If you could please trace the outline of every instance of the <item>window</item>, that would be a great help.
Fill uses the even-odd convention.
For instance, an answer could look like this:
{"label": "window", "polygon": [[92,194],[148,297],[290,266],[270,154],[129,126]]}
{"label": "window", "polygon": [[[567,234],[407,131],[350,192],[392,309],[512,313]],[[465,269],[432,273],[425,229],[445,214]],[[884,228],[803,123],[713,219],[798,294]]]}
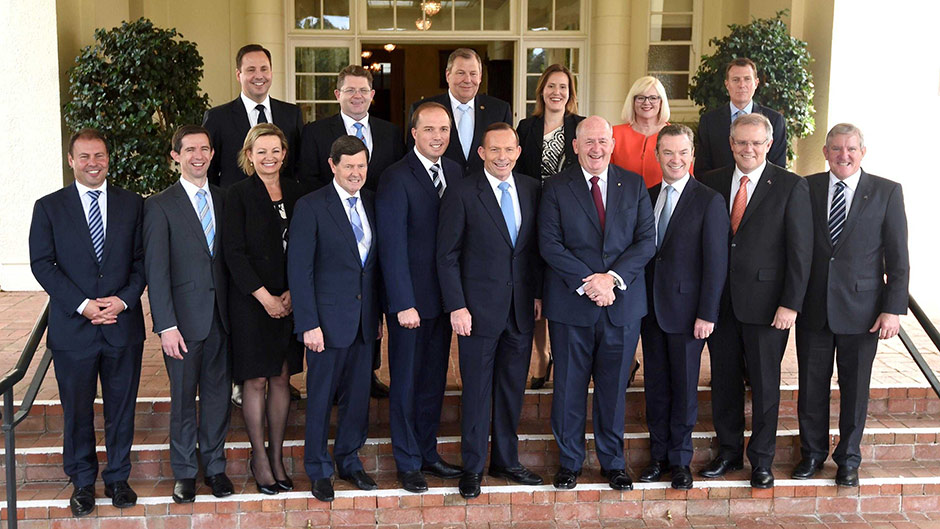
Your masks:
{"label": "window", "polygon": [[349,0],[294,0],[294,11],[295,27],[299,29],[328,30],[350,30],[350,7]]}
{"label": "window", "polygon": [[649,45],[647,59],[647,69],[649,74],[659,79],[663,83],[669,100],[687,101],[690,80],[695,71],[697,62],[697,46],[700,18],[696,13],[700,12],[700,0],[650,0]]}
{"label": "window", "polygon": [[295,101],[302,109],[304,121],[309,122],[335,114],[340,110],[334,94],[336,83],[336,77],[339,71],[349,64],[349,47],[303,47],[297,46],[295,50],[294,77],[295,81],[294,94]]}
{"label": "window", "polygon": [[394,31],[447,32],[454,31],[509,31],[510,27],[512,2],[508,0],[366,0],[367,30]]}
{"label": "window", "polygon": [[531,31],[575,31],[580,30],[581,0],[529,0],[527,4],[527,29]]}
{"label": "window", "polygon": [[576,89],[580,87],[579,62],[580,48],[540,48],[526,48],[526,70],[525,77],[526,81],[525,104],[526,112],[524,117],[532,115],[537,97],[536,91],[539,79],[542,73],[549,65],[557,63],[565,66],[571,71],[575,78]]}

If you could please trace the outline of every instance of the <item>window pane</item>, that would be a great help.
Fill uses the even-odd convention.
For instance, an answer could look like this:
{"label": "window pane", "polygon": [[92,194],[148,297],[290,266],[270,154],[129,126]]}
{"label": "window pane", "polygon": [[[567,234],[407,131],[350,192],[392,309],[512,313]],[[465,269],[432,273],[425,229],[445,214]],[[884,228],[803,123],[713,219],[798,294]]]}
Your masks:
{"label": "window pane", "polygon": [[528,16],[528,29],[535,31],[542,31],[551,30],[552,15],[551,11],[552,7],[552,0],[529,0],[527,12]]}
{"label": "window pane", "polygon": [[316,49],[315,62],[316,72],[327,73],[337,73],[343,68],[349,64],[349,52],[348,48],[320,48]]}
{"label": "window pane", "polygon": [[[453,0],[438,0],[441,5],[440,9],[437,14],[427,16],[427,19],[431,22],[431,26],[428,31],[452,31],[452,20]],[[416,27],[412,27],[404,29],[417,29]]]}
{"label": "window pane", "polygon": [[526,116],[531,116],[534,111],[535,107],[535,103],[527,103],[526,106]]}
{"label": "window pane", "polygon": [[320,19],[320,0],[295,0],[294,4],[295,8],[295,27],[306,29],[319,29]]}
{"label": "window pane", "polygon": [[652,0],[651,5],[651,11],[677,12],[689,12],[693,11],[693,0]]}
{"label": "window pane", "polygon": [[340,109],[338,103],[317,103],[315,106],[315,120],[323,119],[324,118],[329,117],[338,113]]}
{"label": "window pane", "polygon": [[651,71],[689,71],[690,45],[672,45],[656,46],[652,45],[649,47],[648,68]]}
{"label": "window pane", "polygon": [[527,51],[527,62],[526,73],[541,73],[548,65],[546,57],[546,50],[542,48],[532,48]]}
{"label": "window pane", "polygon": [[413,31],[417,30],[416,21],[422,18],[422,12],[420,8],[420,0],[397,0],[397,28],[406,31]]}
{"label": "window pane", "polygon": [[324,9],[323,18],[323,29],[333,29],[348,30],[350,27],[350,23],[349,0],[323,0]]}
{"label": "window pane", "polygon": [[331,100],[335,99],[334,91],[336,84],[336,77],[331,75],[329,76],[324,75],[315,77],[315,95],[317,100]]}
{"label": "window pane", "polygon": [[536,100],[536,91],[540,75],[526,75],[526,100]]}
{"label": "window pane", "polygon": [[688,99],[689,76],[686,74],[652,74],[662,82],[666,91],[667,97],[671,100],[684,100]]}
{"label": "window pane", "polygon": [[455,22],[456,30],[480,30],[481,4],[482,0],[469,0],[465,1],[457,2],[455,16]]}
{"label": "window pane", "polygon": [[307,75],[297,75],[295,78],[295,95],[297,100],[303,100],[310,101],[315,99],[314,82],[315,77]]}
{"label": "window pane", "polygon": [[349,30],[349,0],[323,0],[324,12],[320,13],[321,0],[294,0],[295,10],[295,27],[306,29],[330,29]]}
{"label": "window pane", "polygon": [[692,30],[692,15],[670,15],[652,15],[650,27],[650,40],[654,42],[661,41],[674,41],[678,40],[685,41],[691,40]]}
{"label": "window pane", "polygon": [[299,73],[312,73],[314,70],[314,49],[310,48],[304,48],[298,47],[295,51],[295,71]]}
{"label": "window pane", "polygon": [[555,0],[555,6],[556,10],[555,15],[555,30],[579,30],[580,26],[580,0]]}
{"label": "window pane", "polygon": [[484,0],[484,30],[510,30],[510,0]]}
{"label": "window pane", "polygon": [[367,27],[371,30],[394,30],[393,15],[393,0],[367,0]]}

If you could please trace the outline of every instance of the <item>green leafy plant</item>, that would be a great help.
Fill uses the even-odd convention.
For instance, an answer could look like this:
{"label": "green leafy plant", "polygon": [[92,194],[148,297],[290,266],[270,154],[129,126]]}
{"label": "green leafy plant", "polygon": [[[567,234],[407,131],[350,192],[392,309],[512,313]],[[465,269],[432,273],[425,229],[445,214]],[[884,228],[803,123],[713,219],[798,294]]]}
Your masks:
{"label": "green leafy plant", "polygon": [[733,58],[746,57],[757,63],[759,83],[755,97],[761,104],[782,113],[786,121],[788,160],[793,161],[794,155],[793,146],[795,139],[808,136],[815,131],[814,108],[812,102],[814,91],[812,75],[808,68],[811,58],[805,42],[791,36],[782,18],[788,14],[788,9],[776,13],[775,18],[755,19],[747,25],[729,24],[730,33],[722,38],[712,38],[708,43],[717,47],[712,55],[704,56],[689,88],[690,97],[702,108],[703,113],[728,104],[729,97],[724,86],[725,67]]}
{"label": "green leafy plant", "polygon": [[155,27],[151,21],[143,18],[108,30],[100,28],[95,31],[95,43],[82,50],[69,74],[71,100],[64,106],[65,123],[73,130],[90,127],[100,130],[108,137],[111,151],[109,175],[114,184],[146,195],[163,189],[177,179],[168,158],[172,136],[176,128],[184,124],[199,123],[209,104],[208,95],[199,93],[199,84],[203,76],[203,60],[194,43],[184,40],[176,30]]}

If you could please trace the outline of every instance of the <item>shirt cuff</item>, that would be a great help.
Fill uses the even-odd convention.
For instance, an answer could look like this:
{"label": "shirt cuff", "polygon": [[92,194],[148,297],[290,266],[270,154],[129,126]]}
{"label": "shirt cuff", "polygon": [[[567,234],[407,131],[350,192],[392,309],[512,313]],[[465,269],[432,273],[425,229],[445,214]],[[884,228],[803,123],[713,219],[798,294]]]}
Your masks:
{"label": "shirt cuff", "polygon": [[172,326],[157,333],[158,335],[162,335],[165,332],[172,330],[175,330],[179,327],[175,326]]}
{"label": "shirt cuff", "polygon": [[585,293],[584,287],[583,285],[577,289],[576,292],[579,295],[583,296]]}
{"label": "shirt cuff", "polygon": [[124,307],[124,310],[127,310],[128,308],[128,307],[127,303],[122,300],[123,299],[118,298],[122,303]]}
{"label": "shirt cuff", "polygon": [[614,278],[615,287],[621,290],[626,290],[626,285],[625,283],[619,274],[612,270],[610,270],[606,273],[610,275]]}
{"label": "shirt cuff", "polygon": [[78,307],[76,311],[77,311],[78,314],[83,314],[83,312],[87,305],[91,300],[89,299],[85,299]]}

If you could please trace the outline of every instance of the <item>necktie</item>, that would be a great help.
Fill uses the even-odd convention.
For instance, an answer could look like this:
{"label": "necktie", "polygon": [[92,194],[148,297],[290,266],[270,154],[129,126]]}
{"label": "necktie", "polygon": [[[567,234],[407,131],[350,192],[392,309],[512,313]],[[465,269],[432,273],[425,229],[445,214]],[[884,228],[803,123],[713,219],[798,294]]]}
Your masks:
{"label": "necktie", "polygon": [[[349,215],[352,228],[357,244],[362,242],[364,235],[364,231],[360,215],[355,207],[358,199],[357,197],[349,197],[347,200],[349,204]],[[365,256],[360,252],[361,261],[363,265],[365,261]]]}
{"label": "necktie", "polygon": [[472,108],[466,104],[462,104],[457,106],[462,114],[458,126],[458,134],[461,145],[462,151],[466,159],[469,160],[470,149],[473,138],[473,125],[470,112]]}
{"label": "necktie", "polygon": [[439,197],[442,197],[445,187],[444,182],[440,174],[440,168],[439,164],[435,163],[430,168],[431,175],[432,179],[432,183],[438,193]]}
{"label": "necktie", "polygon": [[736,110],[732,116],[732,123],[739,117],[740,117],[747,114],[747,112],[743,110]]}
{"label": "necktie", "polygon": [[674,207],[673,202],[673,194],[675,190],[671,185],[668,185],[664,188],[666,193],[664,206],[660,214],[658,226],[657,241],[657,248],[661,248]]}
{"label": "necktie", "polygon": [[836,183],[831,204],[828,223],[831,239],[833,246],[837,243],[840,235],[843,229],[846,218],[846,205],[844,191],[846,184],[841,181]]}
{"label": "necktie", "polygon": [[90,190],[86,193],[92,200],[89,209],[89,216],[88,220],[90,235],[98,263],[100,264],[102,259],[104,238],[104,230],[103,221],[98,200],[101,190]]}
{"label": "necktie", "polygon": [[258,110],[258,115],[257,124],[265,123],[269,123],[266,117],[265,109],[264,105],[260,104],[256,106],[256,110]]}
{"label": "necktie", "polygon": [[512,198],[508,190],[509,186],[508,182],[503,182],[498,185],[498,188],[502,191],[500,201],[500,207],[509,232],[511,242],[514,248],[518,235],[516,225],[514,208]]}
{"label": "necktie", "polygon": [[199,189],[196,194],[197,198],[197,205],[199,220],[206,238],[207,245],[211,256],[214,256],[214,246],[215,230],[212,216],[212,212],[207,199],[205,189]]}
{"label": "necktie", "polygon": [[732,233],[735,234],[743,217],[744,212],[747,204],[747,185],[749,181],[748,177],[746,175],[741,177],[739,189],[734,198],[730,218]]}
{"label": "necktie", "polygon": [[363,132],[364,125],[361,123],[356,122],[352,126],[356,129],[355,136],[355,137],[360,139],[361,140],[365,141],[364,135]]}
{"label": "necktie", "polygon": [[594,203],[597,210],[601,231],[603,232],[605,228],[605,221],[606,215],[602,196],[598,185],[599,177],[594,176],[590,179],[591,187],[591,192]]}

